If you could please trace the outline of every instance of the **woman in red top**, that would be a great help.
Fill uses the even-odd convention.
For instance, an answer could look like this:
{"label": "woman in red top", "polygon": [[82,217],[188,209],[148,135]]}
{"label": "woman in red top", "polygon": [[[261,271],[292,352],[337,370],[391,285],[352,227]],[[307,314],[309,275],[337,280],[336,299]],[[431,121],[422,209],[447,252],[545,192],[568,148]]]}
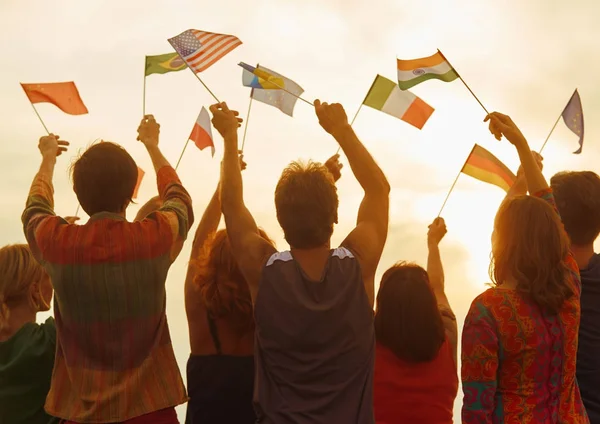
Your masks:
{"label": "woman in red top", "polygon": [[376,357],[374,381],[374,402],[376,422],[382,424],[409,423],[414,424],[449,424],[453,422],[453,407],[458,388],[458,381],[456,361],[457,351],[457,327],[456,320],[444,291],[444,277],[438,244],[447,232],[443,218],[438,218],[429,226],[428,244],[429,251],[427,271],[416,265],[401,263],[395,265],[384,274],[377,297],[377,309],[375,318],[376,346]]}

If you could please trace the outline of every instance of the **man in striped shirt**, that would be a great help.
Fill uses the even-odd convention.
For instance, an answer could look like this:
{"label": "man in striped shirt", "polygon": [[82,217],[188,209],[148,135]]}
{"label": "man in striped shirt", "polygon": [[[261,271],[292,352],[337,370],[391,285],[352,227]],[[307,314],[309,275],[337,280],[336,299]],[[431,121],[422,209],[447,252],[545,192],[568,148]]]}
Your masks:
{"label": "man in striped shirt", "polygon": [[82,208],[91,218],[84,226],[71,225],[54,213],[52,179],[57,155],[66,150],[67,143],[52,135],[41,137],[39,147],[43,157],[40,169],[33,182],[22,218],[26,237],[33,253],[51,277],[55,292],[54,309],[57,331],[57,350],[52,381],[45,407],[48,413],[72,423],[178,423],[174,407],[185,402],[187,397],[172,347],[165,312],[166,303],[165,282],[169,268],[178,255],[193,221],[192,201],[158,146],[159,126],[151,115],[146,115],[138,130],[138,139],[145,145],[157,173],[159,195],[164,202],[163,206],[140,221],[129,223],[124,216],[131,199],[137,180],[137,166],[129,154],[117,144],[104,142],[93,145],[73,165],[74,189]]}

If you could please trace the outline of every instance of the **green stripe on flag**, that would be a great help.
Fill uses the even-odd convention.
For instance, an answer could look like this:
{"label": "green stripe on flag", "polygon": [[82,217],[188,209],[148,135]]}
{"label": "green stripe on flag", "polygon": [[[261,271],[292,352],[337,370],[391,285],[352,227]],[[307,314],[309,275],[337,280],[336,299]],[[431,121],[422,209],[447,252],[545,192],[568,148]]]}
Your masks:
{"label": "green stripe on flag", "polygon": [[398,84],[401,90],[407,90],[420,83],[430,79],[437,79],[441,80],[445,82],[450,82],[458,78],[458,75],[453,68],[451,70],[443,74],[427,73],[420,75],[415,78],[405,81],[399,81]]}
{"label": "green stripe on flag", "polygon": [[363,103],[368,106],[378,110],[382,110],[382,109],[393,90],[397,87],[396,83],[384,77],[377,75]]}
{"label": "green stripe on flag", "polygon": [[165,73],[183,70],[187,67],[186,63],[181,59],[177,53],[169,53],[165,54],[152,56],[146,56],[145,76],[153,74],[165,74]]}

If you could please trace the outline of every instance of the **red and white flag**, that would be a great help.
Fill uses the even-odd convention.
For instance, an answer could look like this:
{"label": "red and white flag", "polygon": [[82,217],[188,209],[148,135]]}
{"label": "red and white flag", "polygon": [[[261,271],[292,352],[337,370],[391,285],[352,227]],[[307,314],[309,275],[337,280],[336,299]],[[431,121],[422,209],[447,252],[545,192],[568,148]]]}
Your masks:
{"label": "red and white flag", "polygon": [[137,198],[139,189],[145,173],[142,169],[138,167],[138,175],[136,185],[133,193],[132,198],[135,199]]}
{"label": "red and white flag", "polygon": [[181,57],[194,72],[198,73],[205,70],[242,43],[238,38],[232,35],[214,33],[190,29],[168,40],[172,46]]}
{"label": "red and white flag", "polygon": [[203,106],[196,121],[190,136],[189,135],[189,139],[192,140],[199,149],[202,150],[207,147],[211,147],[211,153],[214,158],[215,150],[212,133],[211,123],[209,113]]}

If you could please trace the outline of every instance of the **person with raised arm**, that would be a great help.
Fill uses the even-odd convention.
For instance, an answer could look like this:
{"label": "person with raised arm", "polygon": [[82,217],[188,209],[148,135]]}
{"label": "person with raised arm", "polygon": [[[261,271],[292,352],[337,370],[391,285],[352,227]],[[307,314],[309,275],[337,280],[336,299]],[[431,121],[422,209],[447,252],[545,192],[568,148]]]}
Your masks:
{"label": "person with raised arm", "polygon": [[146,147],[157,174],[158,191],[164,205],[141,221],[130,223],[125,218],[125,211],[131,201],[137,180],[137,166],[129,154],[120,146],[107,142],[91,145],[72,166],[74,190],[83,210],[91,217],[85,225],[74,225],[55,215],[53,208],[53,192],[52,179],[57,154],[66,149],[67,143],[52,135],[41,137],[39,147],[43,157],[41,167],[34,179],[22,218],[26,237],[33,254],[50,276],[55,292],[54,309],[57,332],[57,349],[51,384],[45,406],[47,413],[60,418],[67,424],[83,423],[172,424],[178,423],[174,406],[187,402],[186,393],[173,350],[165,313],[166,301],[165,282],[169,268],[178,255],[193,221],[192,202],[174,170],[159,149],[159,126],[152,115],[146,115],[138,128],[138,138]]}
{"label": "person with raised arm", "polygon": [[338,248],[331,248],[330,239],[337,220],[338,198],[333,177],[322,164],[311,162],[304,164],[294,161],[284,170],[275,190],[275,203],[278,220],[291,249],[286,252],[279,252],[259,235],[255,221],[243,202],[242,180],[237,153],[239,114],[230,110],[224,102],[212,106],[213,124],[223,137],[225,146],[221,180],[222,207],[232,252],[248,284],[254,305],[256,328],[255,355],[256,372],[255,407],[259,423],[343,423],[374,424],[373,403],[374,328],[373,320],[374,275],[387,237],[390,187],[383,173],[353,132],[341,105],[322,103],[316,100],[315,110],[321,126],[336,139],[348,159],[352,170],[365,192],[359,211],[356,227]]}
{"label": "person with raised arm", "polygon": [[474,299],[465,321],[462,337],[462,384],[464,395],[461,421],[466,424],[477,423],[589,423],[576,380],[576,359],[580,313],[581,282],[578,267],[572,254],[552,193],[526,140],[511,118],[495,112],[486,117],[492,134],[499,140],[504,136],[517,150],[530,196],[518,196],[507,199],[502,203],[496,215],[492,237],[492,257],[491,276],[495,285]]}
{"label": "person with raised arm", "polygon": [[376,421],[387,424],[406,423],[451,424],[453,420],[453,408],[458,389],[458,382],[456,358],[457,354],[457,324],[444,289],[444,273],[438,245],[446,233],[446,226],[443,218],[436,218],[429,227],[427,236],[428,254],[427,271],[418,265],[402,262],[397,263],[384,273],[377,296],[377,305],[375,318],[376,354],[374,385],[374,404]]}

